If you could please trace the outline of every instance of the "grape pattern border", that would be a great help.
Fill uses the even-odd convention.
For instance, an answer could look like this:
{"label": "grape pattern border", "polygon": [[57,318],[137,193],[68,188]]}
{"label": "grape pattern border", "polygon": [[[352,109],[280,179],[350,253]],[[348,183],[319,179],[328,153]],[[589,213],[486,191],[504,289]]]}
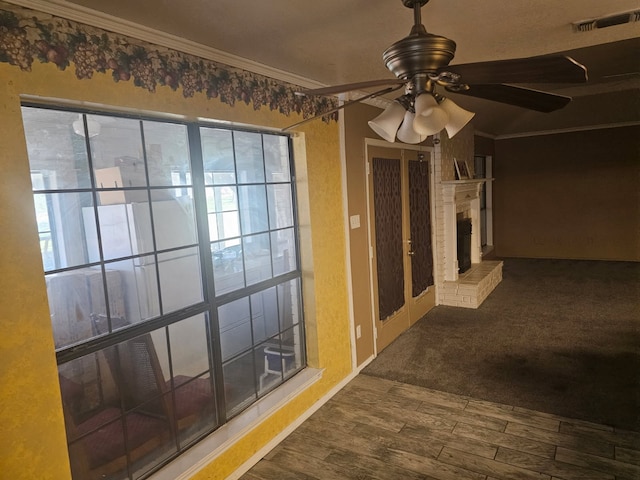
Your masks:
{"label": "grape pattern border", "polygon": [[[62,71],[74,65],[77,79],[91,79],[95,73],[110,74],[115,82],[133,81],[134,85],[154,93],[158,86],[166,86],[175,91],[180,90],[185,98],[193,97],[197,93],[204,93],[208,99],[216,99],[233,107],[237,101],[253,106],[256,111],[265,107],[289,117],[294,112],[302,115],[306,119],[338,106],[337,100],[326,97],[310,97],[294,95],[299,87],[264,76],[128,37],[37,11],[0,2],[0,62],[7,63],[29,72],[34,62],[53,63]],[[326,123],[337,120],[339,115],[335,112],[321,118]]]}

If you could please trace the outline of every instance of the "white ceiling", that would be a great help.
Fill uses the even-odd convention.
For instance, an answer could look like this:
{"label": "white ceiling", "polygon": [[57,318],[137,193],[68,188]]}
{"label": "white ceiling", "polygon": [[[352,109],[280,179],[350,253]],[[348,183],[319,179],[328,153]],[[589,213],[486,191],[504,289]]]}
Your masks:
{"label": "white ceiling", "polygon": [[[62,7],[75,4],[183,38],[261,64],[308,79],[310,84],[330,85],[393,77],[382,62],[381,53],[393,43],[409,34],[413,21],[413,12],[402,4],[401,0],[271,0],[267,1],[213,0],[51,0]],[[571,23],[640,8],[640,0],[432,0],[422,8],[422,22],[428,31],[454,40],[458,44],[453,64],[533,56],[579,49],[574,58],[588,66],[590,80],[588,86],[564,90],[552,85],[535,88],[591,99],[595,95],[622,99],[638,93],[640,82],[640,21],[586,32],[575,33]],[[494,134],[507,134],[534,128],[568,128],[567,119],[556,125],[554,119],[568,116],[564,111],[543,114],[466,97],[456,97],[456,102],[477,112],[474,122],[478,130]],[[620,121],[640,120],[640,109],[626,105]],[[579,119],[596,124],[612,121],[610,111],[603,118]],[[572,111],[575,101],[564,110]]]}

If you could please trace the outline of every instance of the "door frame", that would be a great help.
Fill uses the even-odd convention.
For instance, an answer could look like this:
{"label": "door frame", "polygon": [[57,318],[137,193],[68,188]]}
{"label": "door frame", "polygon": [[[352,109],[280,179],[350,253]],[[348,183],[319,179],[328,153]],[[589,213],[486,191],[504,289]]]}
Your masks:
{"label": "door frame", "polygon": [[[436,216],[435,179],[434,171],[435,157],[435,148],[432,146],[414,145],[399,143],[391,143],[381,140],[369,138],[364,138],[364,151],[365,173],[367,176],[365,183],[367,212],[366,210],[368,246],[369,250],[369,284],[371,308],[371,321],[374,334],[373,337],[373,358],[377,357],[378,351],[376,317],[374,274],[374,270],[376,267],[373,263],[373,247],[372,243],[373,233],[375,226],[375,219],[371,218],[371,195],[369,177],[371,173],[371,166],[368,160],[370,147],[380,147],[389,149],[404,150],[409,150],[429,153],[429,185],[432,250],[434,258],[433,269],[434,267],[434,281],[436,277],[436,272],[439,262],[435,254],[437,250],[435,220]],[[430,288],[434,288],[437,303],[437,296],[436,283]]]}

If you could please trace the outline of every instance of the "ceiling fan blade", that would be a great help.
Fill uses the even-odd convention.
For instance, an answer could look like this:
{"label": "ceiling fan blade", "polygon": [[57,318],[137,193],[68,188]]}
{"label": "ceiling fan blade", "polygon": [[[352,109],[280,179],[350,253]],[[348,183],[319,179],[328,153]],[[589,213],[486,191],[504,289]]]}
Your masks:
{"label": "ceiling fan blade", "polygon": [[470,85],[469,90],[459,91],[447,89],[453,93],[471,96],[495,101],[547,113],[560,109],[567,105],[572,99],[569,97],[531,89],[509,85],[491,84],[482,84],[478,85]]}
{"label": "ceiling fan blade", "polygon": [[335,94],[358,90],[365,88],[374,87],[384,85],[390,85],[403,84],[407,82],[407,80],[402,80],[397,78],[395,79],[383,79],[338,85],[314,89],[309,89],[296,92],[296,95],[326,95]]}
{"label": "ceiling fan blade", "polygon": [[301,121],[289,126],[282,129],[283,132],[288,131],[296,127],[306,123],[325,116],[367,99],[372,98],[392,92],[399,89],[404,85],[398,85],[396,86],[388,87],[384,89],[377,91],[357,99],[349,101],[335,108],[331,109],[327,111]]}
{"label": "ceiling fan blade", "polygon": [[459,83],[466,84],[493,84],[516,83],[583,83],[587,81],[587,69],[570,57],[561,55],[543,56],[464,64],[441,67],[437,72],[451,72],[461,76]]}

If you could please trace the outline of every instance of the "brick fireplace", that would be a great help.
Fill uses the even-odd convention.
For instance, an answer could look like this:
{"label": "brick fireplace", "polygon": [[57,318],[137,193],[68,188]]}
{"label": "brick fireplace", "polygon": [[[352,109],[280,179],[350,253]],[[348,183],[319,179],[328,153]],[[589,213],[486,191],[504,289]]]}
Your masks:
{"label": "brick fireplace", "polygon": [[[465,132],[466,128],[457,135],[455,143],[440,134],[441,141],[434,146],[434,178],[436,190],[436,246],[435,250],[436,268],[436,292],[438,304],[471,308],[478,308],[486,298],[502,280],[502,261],[482,261],[480,210],[480,195],[483,183],[493,179],[474,179],[454,180],[453,165],[453,158],[473,158],[473,130]],[[458,221],[462,219],[469,219],[471,224],[471,234],[470,251],[471,267],[460,274],[458,259]]]}

